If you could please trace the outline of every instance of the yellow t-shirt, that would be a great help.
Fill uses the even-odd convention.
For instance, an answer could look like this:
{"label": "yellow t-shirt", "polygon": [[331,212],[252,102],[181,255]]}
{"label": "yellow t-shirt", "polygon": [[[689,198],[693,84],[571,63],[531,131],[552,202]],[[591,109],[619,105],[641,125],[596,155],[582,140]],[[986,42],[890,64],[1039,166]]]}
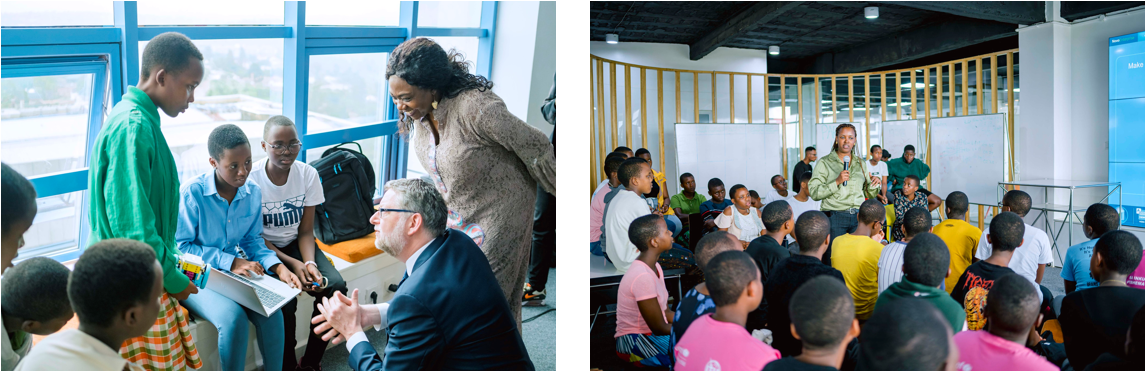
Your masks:
{"label": "yellow t-shirt", "polygon": [[948,219],[933,228],[933,233],[940,237],[946,244],[950,252],[950,274],[945,281],[945,290],[950,293],[958,282],[959,278],[972,263],[982,232],[982,230],[962,220]]}
{"label": "yellow t-shirt", "polygon": [[838,237],[832,242],[832,266],[841,272],[848,288],[853,296],[857,319],[866,320],[872,315],[878,295],[878,261],[884,246],[868,237],[846,234]]}
{"label": "yellow t-shirt", "polygon": [[[660,188],[658,199],[659,203],[658,204],[659,207],[663,206],[666,203],[670,202],[670,196],[667,195],[668,190],[665,182],[665,178],[664,173],[656,170],[651,169],[654,176],[654,180]],[[663,215],[674,215],[674,211],[671,206]]]}

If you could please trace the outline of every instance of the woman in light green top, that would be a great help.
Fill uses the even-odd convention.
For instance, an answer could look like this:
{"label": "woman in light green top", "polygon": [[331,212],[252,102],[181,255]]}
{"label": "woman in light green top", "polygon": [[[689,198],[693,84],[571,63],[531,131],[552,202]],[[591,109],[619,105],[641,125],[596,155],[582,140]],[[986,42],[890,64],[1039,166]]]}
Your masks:
{"label": "woman in light green top", "polygon": [[[830,248],[822,255],[822,263],[831,264],[831,240],[841,235],[854,232],[857,227],[857,211],[866,198],[874,198],[879,194],[881,180],[868,174],[864,158],[854,152],[857,131],[853,125],[845,123],[836,127],[834,144],[831,152],[816,163],[809,184],[810,196],[814,201],[821,201],[821,210],[830,217]],[[844,164],[847,158],[849,165],[846,171]],[[850,177],[855,173],[858,177]]]}

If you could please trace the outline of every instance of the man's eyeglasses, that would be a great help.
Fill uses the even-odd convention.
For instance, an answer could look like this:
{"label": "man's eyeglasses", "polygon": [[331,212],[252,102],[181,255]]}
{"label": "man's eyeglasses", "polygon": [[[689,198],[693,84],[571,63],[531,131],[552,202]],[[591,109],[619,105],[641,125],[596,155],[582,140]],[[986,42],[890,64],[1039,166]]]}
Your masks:
{"label": "man's eyeglasses", "polygon": [[399,212],[416,213],[415,211],[403,209],[396,209],[382,208],[377,205],[373,208],[378,212]]}
{"label": "man's eyeglasses", "polygon": [[274,150],[281,153],[286,152],[298,152],[301,148],[302,145],[301,142],[295,142],[288,144],[270,144],[269,147]]}
{"label": "man's eyeglasses", "polygon": [[787,184],[787,181],[783,179],[782,180],[777,182],[773,183],[774,187],[776,185],[784,184]]}

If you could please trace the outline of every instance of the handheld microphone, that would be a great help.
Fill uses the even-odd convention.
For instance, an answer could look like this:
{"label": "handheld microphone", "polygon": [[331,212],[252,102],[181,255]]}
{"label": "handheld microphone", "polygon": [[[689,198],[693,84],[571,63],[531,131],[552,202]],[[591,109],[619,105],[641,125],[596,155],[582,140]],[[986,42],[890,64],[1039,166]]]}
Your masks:
{"label": "handheld microphone", "polygon": [[[844,162],[844,170],[847,171],[848,171],[849,166],[851,158],[847,155],[843,158]],[[844,187],[845,186],[847,186],[847,180],[843,182]]]}

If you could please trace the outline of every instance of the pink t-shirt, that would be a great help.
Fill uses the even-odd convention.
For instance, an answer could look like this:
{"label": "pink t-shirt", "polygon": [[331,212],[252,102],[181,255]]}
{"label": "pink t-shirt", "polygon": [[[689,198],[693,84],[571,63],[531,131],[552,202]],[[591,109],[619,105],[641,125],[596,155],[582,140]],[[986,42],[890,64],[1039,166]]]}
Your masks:
{"label": "pink t-shirt", "polygon": [[629,268],[623,277],[618,288],[618,293],[616,317],[616,330],[615,337],[630,334],[652,334],[651,330],[642,316],[637,302],[656,297],[664,320],[664,312],[667,308],[668,293],[664,283],[662,267],[656,263],[656,273],[646,264],[640,261],[635,261]]}
{"label": "pink t-shirt", "polygon": [[688,328],[674,349],[676,360],[674,369],[678,371],[706,371],[710,370],[731,371],[759,371],[768,363],[781,358],[781,353],[763,342],[755,338],[742,326],[713,319],[712,314],[706,314],[695,320]]}
{"label": "pink t-shirt", "polygon": [[591,243],[600,241],[601,229],[603,222],[603,214],[605,206],[604,199],[605,195],[609,193],[608,180],[602,182],[593,193],[591,197],[590,241]]}
{"label": "pink t-shirt", "polygon": [[1060,369],[1023,345],[995,336],[984,330],[964,331],[955,334],[954,339],[959,350],[959,362],[956,369],[963,371],[1001,370],[1038,370],[1055,371]]}
{"label": "pink t-shirt", "polygon": [[1142,259],[1136,270],[1132,274],[1128,276],[1127,282],[1126,282],[1129,287],[1140,289],[1145,289],[1145,274],[1144,259],[1147,259],[1147,254]]}

